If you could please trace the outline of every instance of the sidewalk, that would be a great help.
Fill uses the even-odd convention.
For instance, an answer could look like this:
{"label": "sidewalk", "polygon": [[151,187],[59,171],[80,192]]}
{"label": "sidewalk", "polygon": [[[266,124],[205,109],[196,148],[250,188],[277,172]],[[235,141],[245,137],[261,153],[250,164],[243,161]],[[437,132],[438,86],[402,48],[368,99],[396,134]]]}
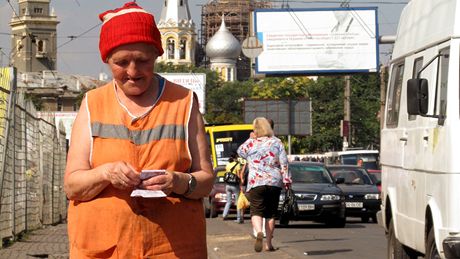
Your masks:
{"label": "sidewalk", "polygon": [[249,219],[246,219],[244,224],[238,224],[232,221],[234,220],[223,221],[219,218],[207,219],[207,235],[208,257],[210,259],[244,258],[249,258],[253,259],[260,258],[274,258],[278,259],[299,258],[292,254],[287,248],[278,246],[278,244],[274,241],[274,246],[280,249],[273,252],[262,251],[258,253],[254,251],[254,245],[255,239],[251,236],[252,227]]}
{"label": "sidewalk", "polygon": [[68,258],[68,249],[67,228],[67,224],[59,224],[55,226],[48,226],[45,228],[36,230],[30,233],[26,234],[20,242],[18,241],[8,247],[0,249],[0,258],[9,259],[41,258],[64,259]]}
{"label": "sidewalk", "polygon": [[[224,221],[216,219],[207,219],[207,229],[208,259],[214,259],[237,258],[275,258],[279,259],[290,258],[295,258],[282,248],[273,252],[262,252],[258,253],[254,252],[254,239],[250,234],[249,230],[251,229],[249,220],[246,220],[245,224],[237,224],[232,221]],[[0,249],[0,258],[5,259],[22,259],[41,258],[64,259],[68,259],[68,249],[67,228],[67,224],[61,224],[54,226],[48,226],[45,228],[36,230],[25,235],[22,241],[17,241],[10,246]]]}

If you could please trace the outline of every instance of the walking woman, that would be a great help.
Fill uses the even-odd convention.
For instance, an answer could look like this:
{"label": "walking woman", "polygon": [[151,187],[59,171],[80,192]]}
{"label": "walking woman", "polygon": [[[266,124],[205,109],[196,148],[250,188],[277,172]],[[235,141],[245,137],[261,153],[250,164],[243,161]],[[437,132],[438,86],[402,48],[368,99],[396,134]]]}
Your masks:
{"label": "walking woman", "polygon": [[[249,168],[248,182],[247,191],[249,192],[250,210],[252,224],[257,233],[256,240],[254,247],[256,252],[261,252],[263,247],[263,234],[262,230],[265,226],[266,234],[266,243],[264,247],[266,251],[275,251],[272,242],[273,234],[275,226],[275,218],[282,188],[290,188],[291,180],[288,170],[288,160],[282,141],[275,136],[268,120],[262,117],[258,117],[253,122],[254,135],[238,148],[238,154],[247,161]],[[263,218],[266,219],[264,227],[262,223]]]}
{"label": "walking woman", "polygon": [[[230,208],[232,204],[232,197],[234,194],[235,198],[234,203],[236,204],[238,200],[240,192],[240,181],[241,177],[240,175],[241,165],[237,158],[237,153],[232,154],[226,167],[226,173],[235,175],[231,178],[231,181],[227,181],[225,189],[226,191],[226,200],[227,198],[226,204],[224,208],[223,215],[223,220],[227,219]],[[237,219],[234,221],[241,224],[244,222],[241,216],[240,210],[237,210]]]}

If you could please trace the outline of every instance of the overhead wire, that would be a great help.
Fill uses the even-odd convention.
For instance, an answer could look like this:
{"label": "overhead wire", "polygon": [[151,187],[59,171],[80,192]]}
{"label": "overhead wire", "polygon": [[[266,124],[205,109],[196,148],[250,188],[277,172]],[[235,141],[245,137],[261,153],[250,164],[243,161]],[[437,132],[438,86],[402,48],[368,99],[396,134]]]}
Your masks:
{"label": "overhead wire", "polygon": [[76,36],[71,35],[66,37],[70,39],[69,40],[58,46],[57,45],[57,49],[58,49],[79,38],[93,30],[98,27],[103,23],[101,22],[100,22],[88,29]]}

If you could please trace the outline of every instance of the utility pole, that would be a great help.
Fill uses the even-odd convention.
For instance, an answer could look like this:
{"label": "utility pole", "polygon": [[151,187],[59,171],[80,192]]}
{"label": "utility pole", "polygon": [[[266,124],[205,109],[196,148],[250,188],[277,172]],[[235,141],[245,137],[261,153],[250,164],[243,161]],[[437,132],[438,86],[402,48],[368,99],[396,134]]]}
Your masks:
{"label": "utility pole", "polygon": [[351,122],[350,124],[351,119],[350,98],[351,87],[350,84],[350,77],[351,76],[347,75],[343,78],[345,79],[344,96],[344,119],[342,123],[343,144],[343,148],[342,148],[345,152],[349,146],[350,140]]}

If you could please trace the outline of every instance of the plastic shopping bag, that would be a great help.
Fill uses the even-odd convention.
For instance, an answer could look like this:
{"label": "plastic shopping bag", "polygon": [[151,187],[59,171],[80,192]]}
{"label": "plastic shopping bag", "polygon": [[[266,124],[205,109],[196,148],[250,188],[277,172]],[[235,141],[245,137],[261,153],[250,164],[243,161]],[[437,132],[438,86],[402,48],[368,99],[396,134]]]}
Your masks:
{"label": "plastic shopping bag", "polygon": [[247,208],[248,206],[249,208],[249,204],[250,204],[248,200],[242,191],[241,193],[240,191],[239,197],[237,203],[237,208],[238,210]]}

